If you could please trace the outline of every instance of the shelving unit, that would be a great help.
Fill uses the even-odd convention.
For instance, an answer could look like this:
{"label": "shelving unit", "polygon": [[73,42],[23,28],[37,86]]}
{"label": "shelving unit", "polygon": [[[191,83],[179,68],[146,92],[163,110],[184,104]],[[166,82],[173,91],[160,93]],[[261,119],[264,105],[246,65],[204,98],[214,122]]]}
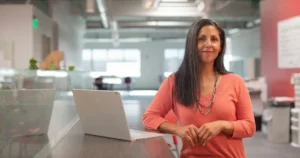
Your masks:
{"label": "shelving unit", "polygon": [[291,144],[292,146],[300,148],[300,116],[299,118],[300,114],[300,108],[294,108],[292,109],[291,110]]}
{"label": "shelving unit", "polygon": [[294,86],[295,102],[295,108],[291,109],[291,129],[291,144],[292,146],[300,148],[300,73],[296,73],[292,75],[291,82]]}

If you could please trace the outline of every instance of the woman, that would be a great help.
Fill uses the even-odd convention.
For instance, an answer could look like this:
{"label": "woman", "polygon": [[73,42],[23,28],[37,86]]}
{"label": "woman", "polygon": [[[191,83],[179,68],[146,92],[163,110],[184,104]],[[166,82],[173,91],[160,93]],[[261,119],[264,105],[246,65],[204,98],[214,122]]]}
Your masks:
{"label": "woman", "polygon": [[[224,30],[217,24],[211,20],[207,19],[203,19],[192,24],[187,37],[186,44],[185,55],[182,63],[177,72],[169,77],[164,81],[149,107],[144,114],[143,119],[143,123],[147,128],[154,129],[164,133],[174,134],[182,138],[183,144],[181,156],[191,158],[197,157],[204,158],[245,158],[245,153],[242,138],[253,136],[256,130],[250,97],[242,78],[226,70],[223,63],[223,59],[225,51],[226,41]],[[180,125],[170,123],[163,117],[172,109],[179,120]]]}

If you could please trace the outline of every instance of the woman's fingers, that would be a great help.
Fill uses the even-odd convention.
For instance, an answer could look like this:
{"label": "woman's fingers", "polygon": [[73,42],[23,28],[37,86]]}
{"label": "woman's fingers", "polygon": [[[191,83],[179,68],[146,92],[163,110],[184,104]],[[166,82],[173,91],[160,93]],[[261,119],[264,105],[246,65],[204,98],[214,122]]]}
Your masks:
{"label": "woman's fingers", "polygon": [[192,139],[188,134],[186,137],[185,135],[185,138],[189,143],[191,146],[195,146],[195,145]]}
{"label": "woman's fingers", "polygon": [[204,127],[203,126],[199,128],[201,129],[198,130],[198,137],[200,144],[203,140],[203,137],[206,133],[206,131]]}
{"label": "woman's fingers", "polygon": [[213,137],[212,135],[210,136],[209,136],[205,142],[204,141],[203,146],[206,146],[207,143],[210,142]]}
{"label": "woman's fingers", "polygon": [[191,126],[191,128],[189,128],[189,134],[192,139],[194,143],[194,144],[198,144],[198,140],[197,129],[195,126]]}

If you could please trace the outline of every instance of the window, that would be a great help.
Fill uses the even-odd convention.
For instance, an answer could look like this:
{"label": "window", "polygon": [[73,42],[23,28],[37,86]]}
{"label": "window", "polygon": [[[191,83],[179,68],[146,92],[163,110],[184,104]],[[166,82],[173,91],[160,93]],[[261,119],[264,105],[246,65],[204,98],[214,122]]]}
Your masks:
{"label": "window", "polygon": [[98,61],[103,61],[107,60],[107,56],[108,56],[107,50],[99,49],[94,49],[93,52],[93,60]]}
{"label": "window", "polygon": [[233,59],[232,55],[230,54],[225,54],[224,57],[224,65],[226,69],[226,70],[230,71],[230,63]]}
{"label": "window", "polygon": [[140,56],[141,55],[137,55],[139,54],[139,50],[133,49],[127,49],[129,50],[124,50],[124,59],[127,61],[135,61],[139,60]]}
{"label": "window", "polygon": [[107,64],[107,70],[108,72],[112,72],[114,74],[118,76],[126,77],[127,76],[132,76],[137,77],[140,70],[137,69],[137,66],[135,62],[110,62],[108,63]]}
{"label": "window", "polygon": [[118,49],[112,49],[108,50],[108,56],[109,56],[108,60],[113,61],[122,61],[124,54],[123,56],[124,52],[125,51]]}
{"label": "window", "polygon": [[136,49],[93,49],[91,50],[84,50],[82,53],[82,59],[84,62],[85,66],[84,66],[86,70],[94,71],[93,72],[93,77],[97,77],[104,74],[109,75],[114,75],[120,77],[140,77],[141,73],[141,68],[140,64],[141,56],[140,50]]}
{"label": "window", "polygon": [[83,69],[88,70],[90,70],[91,66],[92,52],[92,51],[88,49],[84,49],[82,52],[82,61]]}
{"label": "window", "polygon": [[91,60],[91,50],[87,49],[85,49],[84,51],[83,49],[82,56],[82,60],[86,61]]}
{"label": "window", "polygon": [[184,49],[165,49],[164,54],[164,76],[167,77],[174,72],[177,71],[177,70],[182,62],[184,55]]}
{"label": "window", "polygon": [[230,63],[233,59],[231,47],[231,40],[230,38],[226,38],[226,51],[225,53],[223,63],[224,61],[224,65],[226,69],[226,70],[231,71],[230,68]]}

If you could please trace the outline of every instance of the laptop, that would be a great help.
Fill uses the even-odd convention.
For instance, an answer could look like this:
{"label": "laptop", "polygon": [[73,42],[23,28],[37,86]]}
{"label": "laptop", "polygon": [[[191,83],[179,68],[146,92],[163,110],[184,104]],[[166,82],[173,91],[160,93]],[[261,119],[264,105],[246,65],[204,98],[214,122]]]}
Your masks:
{"label": "laptop", "polygon": [[129,129],[129,128],[124,108],[122,101],[121,94],[115,91],[97,90],[78,90],[73,90],[73,94],[75,102],[82,126],[83,130],[85,134],[98,136],[117,139],[129,141],[133,141],[163,136],[163,134],[154,132],[141,131]]}
{"label": "laptop", "polygon": [[0,124],[0,128],[4,135],[4,136],[9,137],[27,136],[36,135],[47,134],[48,132],[50,121],[52,114],[54,104],[55,96],[55,89],[24,89],[20,90],[0,90],[0,120],[1,120]]}

